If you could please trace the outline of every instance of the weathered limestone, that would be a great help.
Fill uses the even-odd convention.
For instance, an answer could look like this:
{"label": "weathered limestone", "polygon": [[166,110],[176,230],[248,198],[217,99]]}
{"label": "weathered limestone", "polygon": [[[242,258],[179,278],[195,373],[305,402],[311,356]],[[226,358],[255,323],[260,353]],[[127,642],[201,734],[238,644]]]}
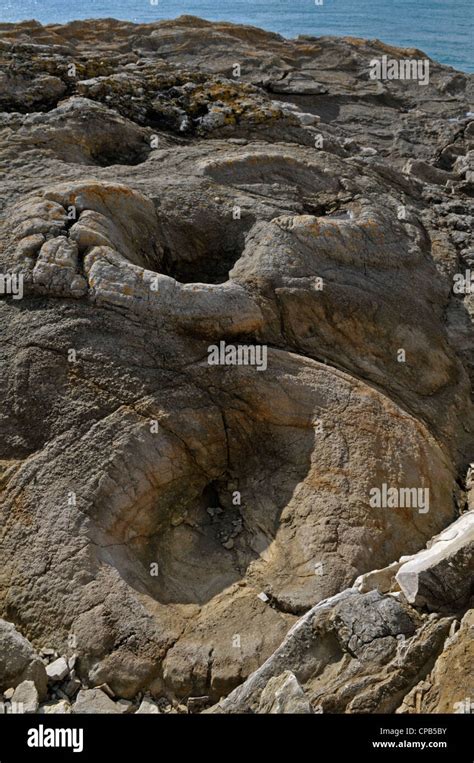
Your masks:
{"label": "weathered limestone", "polygon": [[387,593],[394,589],[395,576],[401,566],[401,562],[394,562],[385,568],[380,570],[374,570],[358,577],[354,583],[354,588],[361,593],[368,593],[369,591],[376,590],[380,593]]}
{"label": "weathered limestone", "polygon": [[39,714],[70,714],[72,710],[71,705],[65,700],[60,700],[56,701],[50,701],[41,705],[39,708]]}
{"label": "weathered limestone", "polygon": [[62,680],[67,676],[69,671],[67,663],[65,659],[61,657],[56,660],[48,665],[46,669],[48,680],[52,683],[58,682]]}
{"label": "weathered limestone", "polygon": [[92,689],[88,690],[81,690],[78,695],[76,700],[72,708],[72,714],[78,714],[90,713],[99,714],[115,714],[120,713],[115,704],[104,692],[99,689]]}
{"label": "weathered limestone", "polygon": [[27,680],[20,683],[16,688],[12,696],[12,703],[16,703],[17,707],[21,708],[21,711],[26,714],[33,714],[38,711],[39,703],[39,694],[34,681]]}
{"label": "weathered limestone", "polygon": [[[470,236],[473,133],[469,109],[473,80],[434,62],[422,99],[417,83],[377,82],[367,77],[368,60],[387,52],[399,58],[408,54],[374,41],[329,38],[292,40],[258,30],[187,18],[146,26],[111,20],[78,22],[72,26],[0,25],[1,72],[0,177],[0,546],[0,614],[9,622],[0,621],[0,689],[9,703],[18,684],[34,680],[43,712],[132,712],[190,700],[190,713],[215,703],[222,712],[394,712],[409,702],[410,693],[442,662],[446,637],[470,604],[471,518],[461,513],[472,504],[472,474],[464,481],[473,446],[472,294],[453,291],[454,278],[474,264]],[[265,350],[265,370],[250,363],[209,364],[210,348],[222,344],[236,354],[244,347]],[[428,708],[450,707],[435,678]],[[458,647],[445,646],[446,655],[464,651],[468,630],[461,628]],[[374,491],[395,499],[373,502]],[[243,62],[240,78],[232,71],[235,61]]]}
{"label": "weathered limestone", "polygon": [[309,703],[305,697],[304,693],[294,674],[290,671],[286,671],[279,676],[271,679],[266,686],[262,693],[257,713],[272,714],[310,714],[313,712]]}
{"label": "weathered limestone", "polygon": [[135,714],[159,714],[160,712],[159,707],[156,702],[155,702],[149,698],[144,698]]}
{"label": "weathered limestone", "polygon": [[432,671],[425,679],[416,685],[404,700],[397,712],[402,713],[441,713],[472,714],[474,707],[473,693],[474,681],[474,613],[472,609],[466,613],[460,624],[455,622],[440,654],[437,658]]}
{"label": "weathered limestone", "polygon": [[452,620],[436,618],[421,620],[418,616],[391,597],[383,597],[376,591],[361,595],[352,588],[317,605],[299,620],[273,655],[239,687],[209,711],[213,713],[241,713],[256,712],[270,680],[279,677],[283,671],[292,671],[304,690],[315,712],[346,712],[351,713],[394,712],[420,673],[426,671],[434,652],[441,650]]}
{"label": "weathered limestone", "polygon": [[409,602],[418,606],[425,606],[434,611],[439,611],[448,607],[453,611],[466,605],[473,593],[474,575],[474,512],[467,512],[433,540],[429,548],[403,563],[396,575],[397,582]]}
{"label": "weathered limestone", "polygon": [[45,696],[47,679],[45,667],[31,644],[15,628],[13,624],[0,620],[0,690],[2,691],[11,687],[14,688],[25,681],[33,681],[41,698]]}

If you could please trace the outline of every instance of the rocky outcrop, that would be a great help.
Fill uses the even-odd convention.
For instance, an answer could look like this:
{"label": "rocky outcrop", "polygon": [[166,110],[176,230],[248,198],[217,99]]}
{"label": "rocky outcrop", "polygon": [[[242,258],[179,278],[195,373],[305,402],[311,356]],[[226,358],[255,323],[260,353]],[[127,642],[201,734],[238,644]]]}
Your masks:
{"label": "rocky outcrop", "polygon": [[430,674],[422,681],[417,684],[407,696],[397,712],[404,713],[442,713],[473,714],[474,704],[472,697],[472,690],[474,686],[473,660],[474,654],[474,645],[473,633],[474,623],[472,609],[464,617],[461,622],[454,622],[451,628],[450,635]]}
{"label": "rocky outcrop", "polygon": [[409,602],[425,606],[435,611],[447,606],[453,611],[460,610],[468,604],[473,593],[474,561],[474,512],[468,512],[433,540],[428,549],[403,563],[396,575],[397,582]]}
{"label": "rocky outcrop", "polygon": [[404,556],[384,569],[374,570],[358,577],[353,585],[361,594],[375,589],[381,593],[401,592],[409,603],[433,611],[462,611],[470,602],[473,592],[474,563],[473,558],[473,534],[474,512],[469,510],[437,536],[430,540],[426,549],[412,556]]}
{"label": "rocky outcrop", "polygon": [[[303,38],[292,41],[255,29],[185,18],[144,26],[110,20],[43,26],[33,22],[0,26],[0,118],[2,177],[0,236],[0,367],[1,613],[29,640],[15,663],[0,667],[1,692],[34,680],[43,712],[164,711],[201,711],[213,704],[223,712],[294,712],[296,707],[326,712],[395,712],[441,658],[448,633],[470,605],[472,551],[460,529],[470,525],[473,429],[471,390],[474,364],[469,280],[473,133],[468,103],[473,79],[430,61],[430,83],[370,80],[367,67],[373,57],[423,55],[357,39]],[[5,622],[3,638],[16,643],[24,638]],[[35,659],[41,676],[30,673]]]}
{"label": "rocky outcrop", "polygon": [[419,676],[425,674],[432,663],[433,654],[440,650],[448,634],[451,620],[447,618],[422,618],[391,597],[383,597],[375,591],[362,596],[352,588],[317,605],[304,616],[289,632],[282,644],[268,660],[238,688],[210,712],[233,713],[258,712],[259,703],[273,680],[286,670],[293,672],[314,712],[349,713],[390,713],[395,711],[405,695]]}
{"label": "rocky outcrop", "polygon": [[[261,667],[210,712],[240,713],[269,712],[268,707],[279,707],[274,712],[286,712],[284,702],[277,702],[276,689],[289,701],[297,697],[299,702],[310,703],[310,712],[399,712],[462,712],[472,712],[452,696],[471,692],[474,649],[472,638],[472,609],[466,614],[461,624],[454,618],[426,613],[427,598],[410,596],[416,571],[431,595],[431,610],[435,601],[440,611],[460,611],[469,598],[465,593],[467,582],[472,584],[474,567],[469,549],[472,512],[468,512],[432,542],[429,549],[387,567],[359,577],[352,588],[319,604],[311,610],[291,629],[279,648]],[[443,564],[449,565],[445,584],[441,583]],[[418,612],[409,605],[417,604]]]}

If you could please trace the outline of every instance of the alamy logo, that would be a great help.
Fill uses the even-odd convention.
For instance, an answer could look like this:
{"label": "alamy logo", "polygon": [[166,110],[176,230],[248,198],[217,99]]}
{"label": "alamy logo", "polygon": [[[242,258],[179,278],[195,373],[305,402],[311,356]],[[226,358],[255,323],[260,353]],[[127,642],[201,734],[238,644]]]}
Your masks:
{"label": "alamy logo", "polygon": [[370,68],[370,78],[374,80],[409,80],[418,81],[418,85],[428,85],[430,74],[430,63],[429,59],[390,59],[385,55],[380,59],[372,59],[369,64]]}
{"label": "alamy logo", "polygon": [[381,488],[375,487],[370,490],[370,506],[373,508],[406,508],[417,509],[419,514],[426,514],[429,510],[429,488],[402,488],[390,487],[384,482]]}
{"label": "alamy logo", "polygon": [[63,748],[67,747],[72,748],[73,752],[83,752],[83,738],[84,734],[83,729],[73,728],[64,729],[62,728],[45,728],[41,723],[38,728],[29,728],[27,741],[28,747],[37,748],[45,747],[46,748],[59,747]]}
{"label": "alamy logo", "polygon": [[12,274],[8,273],[6,274],[0,274],[0,295],[12,295],[14,299],[23,299],[23,274]]}
{"label": "alamy logo", "polygon": [[25,703],[13,700],[9,702],[3,702],[5,701],[0,702],[0,714],[5,714],[9,713],[14,714],[24,714],[24,704]]}
{"label": "alamy logo", "polygon": [[227,345],[225,341],[220,341],[219,345],[212,345],[208,347],[208,365],[249,365],[256,366],[258,371],[265,371],[267,368],[267,345]]}
{"label": "alamy logo", "polygon": [[474,271],[467,269],[464,274],[458,273],[453,276],[454,285],[453,286],[453,292],[456,294],[469,294],[474,293]]}

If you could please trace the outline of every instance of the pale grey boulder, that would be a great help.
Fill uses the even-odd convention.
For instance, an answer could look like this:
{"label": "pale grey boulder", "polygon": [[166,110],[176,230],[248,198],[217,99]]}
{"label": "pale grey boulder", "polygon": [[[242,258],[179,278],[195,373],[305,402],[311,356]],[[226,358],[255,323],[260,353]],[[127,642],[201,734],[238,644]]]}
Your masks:
{"label": "pale grey boulder", "polygon": [[15,704],[17,708],[16,712],[21,712],[27,714],[33,714],[38,711],[39,703],[39,693],[33,680],[26,680],[19,684],[14,691],[12,698],[12,704]]}
{"label": "pale grey boulder", "polygon": [[106,693],[99,689],[81,689],[72,708],[72,714],[120,714],[121,710],[117,708],[116,704]]}
{"label": "pale grey boulder", "polygon": [[417,606],[425,606],[432,611],[449,610],[456,611],[466,604],[473,592],[474,578],[474,512],[469,511],[436,537],[432,541],[427,549],[417,554],[402,565],[396,575],[397,582],[408,601]]}
{"label": "pale grey boulder", "polygon": [[59,658],[48,664],[46,668],[46,672],[50,683],[56,683],[61,681],[65,679],[69,673],[69,669],[67,661],[64,657],[59,657]]}
{"label": "pale grey boulder", "polygon": [[140,705],[135,714],[160,714],[160,710],[159,705],[150,698],[146,697],[141,701]]}
{"label": "pale grey boulder", "polygon": [[47,680],[45,666],[29,641],[20,634],[12,623],[0,619],[0,690],[16,687],[24,681],[33,681],[41,699],[45,697]]}

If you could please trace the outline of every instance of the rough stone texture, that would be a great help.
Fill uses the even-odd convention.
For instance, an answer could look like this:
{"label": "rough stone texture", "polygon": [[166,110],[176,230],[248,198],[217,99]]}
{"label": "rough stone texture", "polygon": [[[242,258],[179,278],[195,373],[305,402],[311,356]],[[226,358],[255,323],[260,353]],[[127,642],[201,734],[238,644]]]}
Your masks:
{"label": "rough stone texture", "polygon": [[292,671],[316,712],[344,713],[390,713],[395,711],[405,695],[417,680],[431,668],[436,653],[441,649],[449,630],[451,619],[433,616],[423,619],[413,610],[408,609],[392,597],[381,595],[376,591],[361,595],[354,589],[350,589],[317,605],[299,620],[273,655],[239,687],[208,712],[216,713],[248,713],[258,711],[263,692],[269,681],[287,670]]}
{"label": "rough stone texture", "polygon": [[355,581],[353,587],[357,589],[360,593],[366,593],[372,590],[376,590],[382,593],[387,593],[398,588],[395,584],[395,576],[401,566],[401,562],[394,562],[382,570],[374,570],[358,577]]}
{"label": "rough stone texture", "polygon": [[159,714],[160,710],[158,704],[149,698],[144,698],[135,714]]}
{"label": "rough stone texture", "polygon": [[287,671],[277,677],[270,679],[261,695],[259,707],[257,712],[264,714],[310,714],[313,712],[309,703],[305,696],[301,687],[293,673]]}
{"label": "rough stone texture", "polygon": [[69,671],[67,661],[62,657],[56,660],[48,665],[46,669],[48,680],[52,683],[60,682],[67,676]]}
{"label": "rough stone texture", "polygon": [[14,691],[12,698],[12,703],[17,703],[25,714],[33,714],[38,711],[39,703],[39,694],[34,682],[30,680],[26,680],[19,684]]}
{"label": "rough stone texture", "polygon": [[16,630],[13,624],[0,620],[0,691],[16,687],[24,681],[33,681],[41,698],[45,696],[47,680],[45,668],[39,656],[27,639]]}
{"label": "rough stone texture", "polygon": [[421,606],[426,606],[434,612],[447,607],[453,610],[460,609],[467,604],[474,593],[474,511],[465,514],[433,540],[427,550],[418,554],[402,565],[396,575],[396,579],[402,591],[409,602]]}
{"label": "rough stone texture", "polygon": [[474,610],[470,609],[466,614],[459,627],[446,641],[442,652],[436,661],[433,669],[426,679],[415,686],[405,699],[397,712],[408,713],[442,713],[473,714],[474,707]]}
{"label": "rough stone texture", "polygon": [[91,689],[89,690],[81,690],[78,694],[72,709],[72,714],[85,714],[89,713],[96,714],[114,714],[122,712],[116,706],[116,705],[101,689]]}
{"label": "rough stone texture", "polygon": [[[265,681],[292,670],[313,707],[349,712],[394,712],[441,646],[454,602],[445,617],[429,619],[394,598],[348,590],[356,578],[418,552],[466,509],[466,472],[472,459],[473,295],[453,292],[453,278],[474,261],[470,242],[473,132],[468,110],[473,78],[432,62],[430,84],[370,81],[367,68],[373,56],[418,54],[356,39],[304,38],[292,41],[259,30],[186,18],[145,26],[109,20],[58,25],[0,24],[0,211],[0,275],[23,278],[23,299],[3,294],[0,303],[0,544],[0,615],[15,622],[35,646],[79,655],[74,670],[86,686],[108,685],[117,697],[133,700],[140,691],[179,699],[206,696],[216,703],[276,655],[287,632],[305,612],[312,611],[324,634],[316,662],[307,672],[285,661]],[[268,347],[267,367],[209,365],[208,347],[222,342]],[[369,494],[384,485],[429,491],[429,508],[373,508]],[[392,669],[398,635],[406,637],[412,657],[409,666]],[[75,707],[114,704],[105,694],[79,691]],[[349,636],[362,620],[369,635]],[[234,61],[242,62],[242,77],[233,76]]]}
{"label": "rough stone texture", "polygon": [[[377,589],[380,593],[401,592],[409,603],[433,611],[461,611],[469,602],[473,594],[474,574],[474,515],[468,498],[468,511],[427,543],[427,548],[411,556],[402,556],[400,560],[382,569],[374,570],[358,577],[355,581],[353,587],[362,593]],[[470,486],[470,473],[466,482]]]}
{"label": "rough stone texture", "polygon": [[115,704],[116,704],[116,708],[123,714],[128,714],[132,712],[133,712],[133,704],[131,701],[123,699],[119,699]]}
{"label": "rough stone texture", "polygon": [[72,710],[70,703],[65,700],[61,700],[57,701],[50,701],[39,706],[39,714],[70,714]]}

